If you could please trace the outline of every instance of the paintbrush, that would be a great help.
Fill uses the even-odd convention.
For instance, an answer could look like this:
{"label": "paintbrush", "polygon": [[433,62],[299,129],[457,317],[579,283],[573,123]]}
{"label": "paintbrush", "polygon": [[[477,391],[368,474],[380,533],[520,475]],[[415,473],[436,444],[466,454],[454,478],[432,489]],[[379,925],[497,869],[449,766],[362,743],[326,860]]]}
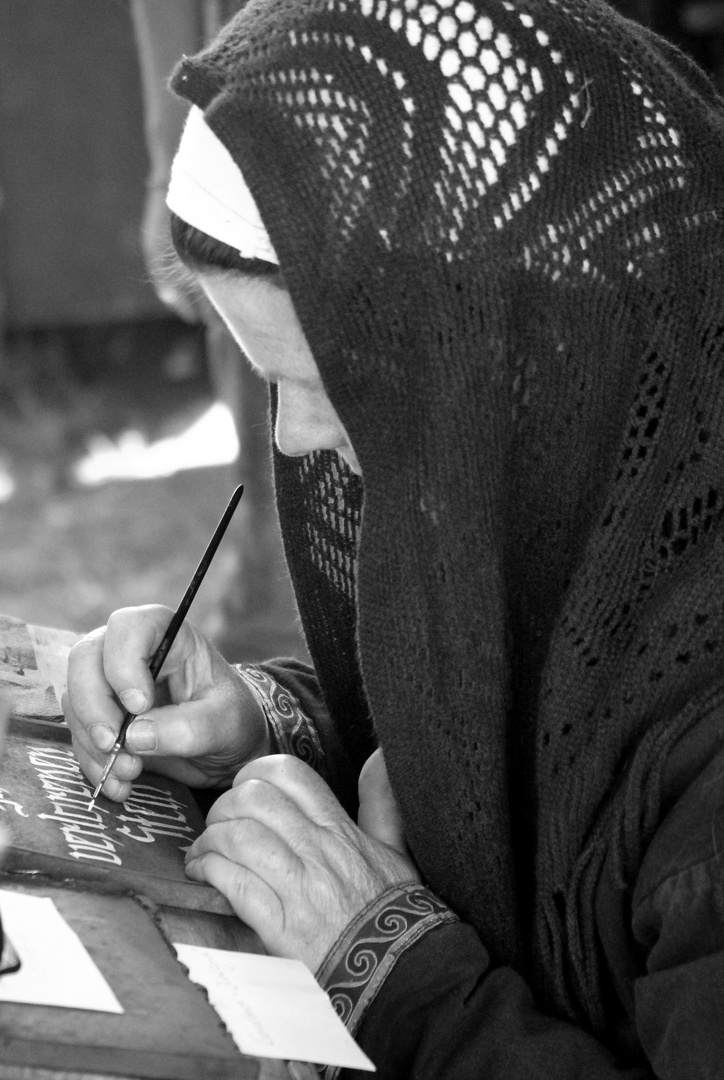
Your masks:
{"label": "paintbrush", "polygon": [[[165,633],[149,664],[149,670],[154,681],[159,673],[169,651],[187,614],[189,608],[207,571],[244,490],[243,485],[239,485],[234,491],[179,605],[172,617]],[[136,715],[126,710],[123,715],[121,725],[115,742],[110,751],[109,757],[100,779],[93,793],[88,810],[92,809],[99,794],[112,769],[119,754],[124,746],[127,731],[130,724]]]}

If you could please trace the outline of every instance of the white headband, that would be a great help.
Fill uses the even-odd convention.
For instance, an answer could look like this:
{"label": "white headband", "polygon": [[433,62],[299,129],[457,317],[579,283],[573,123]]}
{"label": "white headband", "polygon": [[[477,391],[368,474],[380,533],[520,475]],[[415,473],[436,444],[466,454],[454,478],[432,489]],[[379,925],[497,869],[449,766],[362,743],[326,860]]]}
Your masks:
{"label": "white headband", "polygon": [[278,265],[279,261],[262,221],[254,200],[239,169],[226,148],[208,126],[200,108],[191,106],[177,153],[173,162],[166,202],[170,210],[188,224],[237,250],[243,258],[256,258]]}

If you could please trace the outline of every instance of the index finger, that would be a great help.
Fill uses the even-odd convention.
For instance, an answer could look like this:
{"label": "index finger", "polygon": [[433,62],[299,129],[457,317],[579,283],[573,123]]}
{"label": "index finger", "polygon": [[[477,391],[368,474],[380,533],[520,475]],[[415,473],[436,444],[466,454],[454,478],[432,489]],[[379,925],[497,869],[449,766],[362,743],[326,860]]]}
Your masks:
{"label": "index finger", "polygon": [[[72,733],[74,750],[84,772],[94,783],[98,780],[97,772],[114,742],[121,723],[122,711],[103,672],[103,653],[105,628],[100,628],[76,644],[69,658],[67,687],[61,702],[67,725]],[[127,767],[128,762],[118,763]]]}
{"label": "index finger", "polygon": [[73,720],[80,725],[84,734],[95,723],[107,725],[115,732],[120,725],[122,712],[112,688],[105,675],[103,662],[106,627],[101,627],[74,644],[69,656],[66,693],[70,709],[66,706],[66,712],[72,710]]}
{"label": "index finger", "polygon": [[154,701],[154,685],[149,668],[149,661],[172,616],[170,609],[158,605],[139,608],[120,609],[111,615],[107,625],[92,632],[73,647],[69,657],[67,692],[69,704],[69,722],[81,740],[94,725],[108,728],[115,735],[119,729],[124,708],[135,715],[148,709]]}
{"label": "index finger", "polygon": [[[173,617],[171,609],[161,605],[147,605],[142,607],[124,608],[113,612],[108,621],[104,641],[103,665],[105,677],[128,711],[136,715],[151,707],[154,700],[154,681],[149,668],[150,663]],[[184,626],[163,666],[166,673],[181,650]]]}

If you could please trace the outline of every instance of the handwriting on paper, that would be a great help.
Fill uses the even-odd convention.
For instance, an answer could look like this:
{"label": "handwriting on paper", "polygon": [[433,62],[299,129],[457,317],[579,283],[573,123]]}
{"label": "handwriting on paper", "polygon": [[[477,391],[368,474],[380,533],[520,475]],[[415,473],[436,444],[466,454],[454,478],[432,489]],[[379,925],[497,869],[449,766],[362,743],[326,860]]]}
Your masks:
{"label": "handwriting on paper", "polygon": [[262,955],[233,952],[198,946],[174,944],[177,955],[189,972],[190,979],[206,988],[210,1002],[226,1025],[240,1050],[246,1054],[374,1071],[375,1067],[354,1041],[334,1009],[329,999],[304,964],[298,961]]}

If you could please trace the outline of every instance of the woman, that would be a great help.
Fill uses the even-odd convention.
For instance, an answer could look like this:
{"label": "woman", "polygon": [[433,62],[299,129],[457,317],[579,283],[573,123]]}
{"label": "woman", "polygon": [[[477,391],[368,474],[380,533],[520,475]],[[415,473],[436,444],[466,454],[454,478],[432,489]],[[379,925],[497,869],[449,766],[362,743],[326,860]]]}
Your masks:
{"label": "woman", "polygon": [[[189,857],[188,873],[217,886],[273,952],[305,959],[384,1078],[707,1077],[721,1075],[724,1058],[724,894],[717,852],[721,849],[724,614],[719,585],[724,567],[722,386],[724,151],[721,104],[705,78],[677,52],[596,0],[308,0],[252,0],[213,45],[180,65],[173,85],[193,106],[169,193],[176,246],[260,373],[272,383],[277,498],[287,554],[314,670],[282,662],[233,670],[189,628],[166,664],[171,705],[149,709],[152,690],[140,656],[150,656],[169,615],[156,609],[120,612],[71,657],[67,713],[86,774],[96,782],[120,720],[115,698],[140,713],[105,793],[122,799],[144,762],[202,786],[226,785]],[[360,828],[352,824],[354,779],[360,778]]]}

